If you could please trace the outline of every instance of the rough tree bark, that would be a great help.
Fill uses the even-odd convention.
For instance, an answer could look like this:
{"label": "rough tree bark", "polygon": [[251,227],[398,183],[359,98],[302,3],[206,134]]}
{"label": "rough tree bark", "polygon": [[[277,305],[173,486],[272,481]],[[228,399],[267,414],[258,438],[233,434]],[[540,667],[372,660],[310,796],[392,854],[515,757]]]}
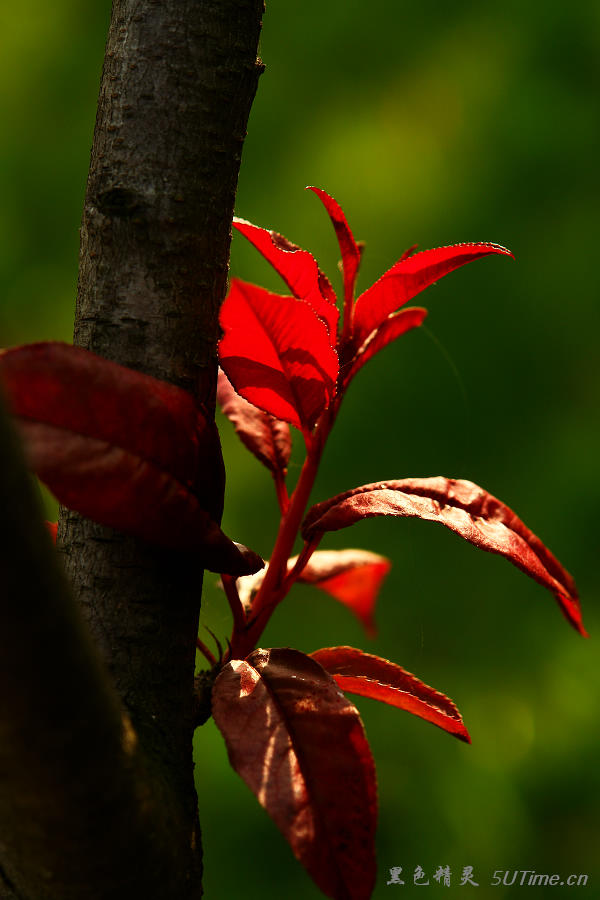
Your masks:
{"label": "rough tree bark", "polygon": [[[206,409],[214,409],[218,309],[225,293],[234,198],[248,115],[262,67],[256,56],[264,0],[114,0],[104,65],[81,232],[80,268],[74,342],[103,356],[191,390]],[[104,773],[93,790],[88,782],[93,773],[88,764],[77,767],[77,779],[69,778],[74,798],[65,800],[62,766],[47,780],[59,806],[52,818],[54,833],[38,826],[34,842],[26,833],[0,848],[0,861],[6,872],[1,896],[41,900],[143,897],[184,900],[200,896],[201,863],[197,805],[192,776],[193,676],[202,576],[195,559],[155,549],[61,509],[58,541],[69,582],[117,693],[113,694],[90,653],[72,649],[79,636],[77,629],[65,632],[65,665],[73,680],[73,693],[63,710],[57,741],[70,744],[75,761],[93,743],[92,757],[117,774]],[[87,701],[83,683],[91,690],[90,709],[105,705],[95,732],[79,707]],[[33,718],[27,737],[33,745],[39,728],[53,729],[51,720]],[[71,735],[65,736],[66,708],[74,715]],[[62,653],[61,635],[54,630],[53,655]],[[64,814],[67,842],[56,839]],[[59,689],[68,690],[69,676],[64,674]],[[66,604],[64,585],[54,593]],[[89,827],[97,816],[103,829]],[[93,860],[89,832],[96,843]],[[26,813],[36,816],[35,804]]]}

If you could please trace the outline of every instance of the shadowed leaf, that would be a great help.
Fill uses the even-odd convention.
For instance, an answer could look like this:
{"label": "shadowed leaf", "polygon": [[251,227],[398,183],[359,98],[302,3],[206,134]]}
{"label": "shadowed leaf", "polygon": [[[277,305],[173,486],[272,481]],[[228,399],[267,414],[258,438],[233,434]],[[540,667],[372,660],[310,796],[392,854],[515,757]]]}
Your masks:
{"label": "shadowed leaf", "polygon": [[321,649],[309,654],[315,659],[331,674],[342,690],[380,701],[412,713],[434,724],[470,744],[470,738],[457,707],[448,697],[425,684],[418,678],[392,662],[351,647],[342,646]]}
{"label": "shadowed leaf", "polygon": [[223,475],[218,433],[213,423],[207,421],[188,393],[174,386],[126,368],[81,349],[58,343],[41,343],[7,351],[0,355],[0,374],[22,438],[29,466],[64,505],[102,524],[170,548],[196,552],[204,566],[214,571],[243,575],[261,568],[262,560],[246,548],[231,542],[214,521],[221,515]]}
{"label": "shadowed leaf", "polygon": [[375,878],[374,835],[376,820],[376,789],[374,765],[358,712],[340,691],[333,680],[316,661],[293,649],[255,650],[245,661],[233,660],[222,669],[213,688],[213,717],[225,740],[231,765],[248,785],[288,841],[294,853],[324,894],[337,900],[367,900],[371,895]]}
{"label": "shadowed leaf", "polygon": [[278,473],[285,478],[292,447],[290,431],[288,424],[266,413],[249,403],[234,390],[223,370],[219,370],[217,394],[217,398],[223,412],[230,420],[242,442],[274,475]]}

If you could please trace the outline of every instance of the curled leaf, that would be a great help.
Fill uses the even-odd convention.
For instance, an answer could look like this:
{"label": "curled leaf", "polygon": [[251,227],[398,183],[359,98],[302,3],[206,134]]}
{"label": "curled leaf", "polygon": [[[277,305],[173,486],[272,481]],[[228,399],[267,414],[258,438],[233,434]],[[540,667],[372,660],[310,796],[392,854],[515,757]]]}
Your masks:
{"label": "curled leaf", "polygon": [[374,835],[376,820],[376,785],[373,761],[357,709],[342,695],[331,676],[314,660],[294,649],[255,650],[246,660],[233,660],[222,669],[213,688],[213,717],[224,738],[232,767],[244,780],[286,838],[294,854],[326,896],[342,900],[369,900],[375,881]]}
{"label": "curled leaf", "polygon": [[223,470],[218,435],[214,424],[206,420],[190,395],[179,388],[108,361],[84,350],[59,343],[41,343],[6,351],[0,355],[0,374],[24,444],[29,466],[64,505],[98,522],[166,547],[196,552],[206,569],[238,575],[255,571],[263,565],[260,557],[226,537],[217,524],[222,505]]}
{"label": "curled leaf", "polygon": [[318,649],[309,655],[315,659],[332,675],[340,688],[345,691],[380,701],[409,712],[434,724],[463,741],[470,743],[470,737],[457,707],[448,697],[427,685],[415,676],[390,661],[348,646]]}
{"label": "curled leaf", "polygon": [[299,428],[311,429],[333,396],[338,372],[337,354],[330,345],[327,329],[308,304],[295,298],[277,295],[233,278],[229,293],[221,309],[221,322],[224,332],[219,348],[221,365],[238,394],[262,410]]}
{"label": "curled leaf", "polygon": [[248,402],[235,391],[224,372],[220,368],[218,377],[217,398],[223,412],[233,424],[236,432],[245,446],[271,471],[274,476],[278,474],[285,478],[292,447],[290,431],[288,424],[262,411]]}
{"label": "curled leaf", "polygon": [[413,478],[368,484],[336,496],[314,506],[309,510],[302,527],[303,538],[310,540],[320,533],[347,527],[362,519],[375,516],[415,517],[442,524],[478,548],[503,556],[529,576],[553,593],[565,617],[585,637],[576,587],[571,576],[534,533],[529,530],[510,508],[481,488],[469,481],[449,479],[440,476],[431,478]]}

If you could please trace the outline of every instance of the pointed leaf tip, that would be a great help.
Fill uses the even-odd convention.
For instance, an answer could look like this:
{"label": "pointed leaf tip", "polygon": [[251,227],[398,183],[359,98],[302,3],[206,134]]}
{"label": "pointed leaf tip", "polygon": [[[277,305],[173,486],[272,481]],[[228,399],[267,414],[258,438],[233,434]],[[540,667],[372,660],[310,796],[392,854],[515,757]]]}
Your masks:
{"label": "pointed leaf tip", "polygon": [[[367,634],[372,638],[376,632],[374,613],[377,599],[381,586],[391,567],[391,561],[384,556],[368,551],[353,548],[343,550],[315,551],[298,578],[298,582],[311,584],[330,595],[351,610],[363,625]],[[288,570],[292,569],[297,557],[293,557],[288,564]]]}
{"label": "pointed leaf tip", "polygon": [[340,249],[344,284],[344,296],[345,304],[351,303],[354,295],[355,284],[362,256],[361,246],[357,243],[346,219],[344,212],[337,201],[322,189],[312,186],[307,186],[307,190],[312,191],[320,199],[329,215],[334,228]]}

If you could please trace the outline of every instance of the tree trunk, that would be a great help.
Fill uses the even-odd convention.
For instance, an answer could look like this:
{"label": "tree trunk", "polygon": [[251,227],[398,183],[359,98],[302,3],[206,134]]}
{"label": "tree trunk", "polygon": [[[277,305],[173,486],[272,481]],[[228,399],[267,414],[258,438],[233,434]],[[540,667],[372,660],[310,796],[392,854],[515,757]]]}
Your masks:
{"label": "tree trunk", "polygon": [[[214,411],[219,306],[226,290],[231,218],[248,115],[262,67],[256,56],[263,2],[259,0],[114,0],[103,73],[81,232],[80,268],[74,342],[100,355],[190,390],[206,410]],[[96,860],[78,865],[76,891],[70,891],[60,848],[55,855],[53,874],[43,892],[26,879],[27,866],[11,869],[12,896],[38,900],[137,897],[185,900],[200,897],[201,856],[192,760],[194,660],[203,574],[194,558],[157,549],[61,509],[58,543],[70,584],[125,710],[125,739],[136,744],[136,777],[128,787],[138,796],[137,821],[121,821],[118,839],[126,842],[118,860],[105,855],[115,852],[113,836],[98,837],[95,854],[103,858],[101,879]],[[140,858],[138,826],[146,814],[144,804],[151,809],[151,834]],[[91,801],[81,830],[99,813]],[[82,773],[81,793],[85,794],[89,772]],[[157,805],[163,808],[162,820],[152,820]],[[164,838],[162,857],[152,863]],[[151,872],[139,872],[142,862]],[[46,835],[51,846],[56,835]]]}

